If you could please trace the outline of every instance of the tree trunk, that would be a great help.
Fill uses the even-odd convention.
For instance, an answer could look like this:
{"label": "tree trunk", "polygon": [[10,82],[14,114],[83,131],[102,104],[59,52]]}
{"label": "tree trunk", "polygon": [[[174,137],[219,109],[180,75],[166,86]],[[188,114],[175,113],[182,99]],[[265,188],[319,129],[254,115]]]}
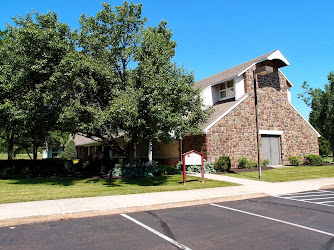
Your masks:
{"label": "tree trunk", "polygon": [[334,163],[334,149],[332,149],[333,161]]}
{"label": "tree trunk", "polygon": [[35,142],[33,145],[33,160],[37,160],[38,147]]}
{"label": "tree trunk", "polygon": [[135,162],[135,143],[132,139],[127,145],[127,157],[128,161],[130,164],[134,164]]}
{"label": "tree trunk", "polygon": [[7,131],[6,133],[7,137],[8,149],[8,160],[12,160],[13,159],[14,147],[14,136],[12,131],[11,133]]}

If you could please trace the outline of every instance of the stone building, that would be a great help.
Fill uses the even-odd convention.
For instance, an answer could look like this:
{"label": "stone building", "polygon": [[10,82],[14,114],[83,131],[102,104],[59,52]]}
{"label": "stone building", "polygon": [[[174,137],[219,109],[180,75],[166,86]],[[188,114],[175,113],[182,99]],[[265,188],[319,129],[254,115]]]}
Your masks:
{"label": "stone building", "polygon": [[[271,165],[288,165],[288,157],[296,155],[303,156],[310,154],[319,154],[318,143],[319,134],[291,103],[290,88],[294,86],[279,69],[290,64],[278,49],[276,50],[196,82],[194,86],[200,89],[204,105],[212,106],[214,111],[206,123],[201,126],[203,132],[195,136],[187,136],[181,141],[175,141],[171,144],[153,143],[153,159],[166,164],[176,165],[181,158],[182,153],[192,150],[202,152],[207,160],[213,162],[223,155],[229,156],[233,167],[237,167],[237,160],[241,157],[246,157],[250,160],[257,161],[257,131],[256,120],[254,79],[256,79],[256,89],[258,104],[258,121],[262,159],[268,159]],[[97,140],[92,140],[79,136],[74,139],[76,143],[79,157],[84,158],[94,156],[99,152],[106,151]],[[148,152],[148,147],[138,145],[136,151],[136,158],[147,158]],[[272,70],[264,74],[256,72],[265,67]],[[108,151],[111,158],[122,158],[119,156]]]}
{"label": "stone building", "polygon": [[[233,168],[237,166],[237,158],[246,157],[251,160],[257,161],[257,133],[255,103],[254,78],[256,79],[256,90],[258,102],[258,116],[260,140],[262,159],[268,159],[271,165],[288,165],[288,157],[296,155],[303,156],[310,154],[319,154],[318,143],[319,134],[291,103],[290,89],[293,85],[280,70],[281,67],[288,66],[289,63],[279,50],[276,50],[206,78],[197,82],[195,86],[201,89],[201,93],[205,105],[213,106],[214,112],[207,122],[202,125],[203,134],[195,137],[186,137],[183,142],[183,152],[192,149],[204,153],[208,161],[215,161],[222,155],[230,156]],[[271,73],[262,75],[256,71],[265,66],[272,69]]]}

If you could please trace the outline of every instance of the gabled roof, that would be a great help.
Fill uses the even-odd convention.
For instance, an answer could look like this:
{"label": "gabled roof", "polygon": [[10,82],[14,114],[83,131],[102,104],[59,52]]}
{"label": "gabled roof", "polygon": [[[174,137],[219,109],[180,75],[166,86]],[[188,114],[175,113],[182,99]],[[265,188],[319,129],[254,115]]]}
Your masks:
{"label": "gabled roof", "polygon": [[85,145],[96,144],[101,143],[101,139],[97,137],[93,137],[93,139],[80,134],[75,134],[74,139],[73,137],[73,141],[74,141],[76,146],[81,146]]}
{"label": "gabled roof", "polygon": [[242,102],[250,95],[246,94],[238,100],[233,101],[229,102],[222,103],[218,103],[213,106],[213,112],[209,118],[205,123],[201,125],[201,128],[204,132],[205,133],[214,125],[225,116],[230,112]]}
{"label": "gabled roof", "polygon": [[243,74],[246,70],[250,68],[254,65],[260,62],[268,60],[274,61],[277,65],[278,68],[290,65],[290,64],[287,60],[278,49],[274,51],[270,52],[254,59],[248,61],[216,74],[203,79],[195,83],[195,87],[199,88],[202,90],[211,85],[214,85],[231,79],[235,77],[237,77]]}

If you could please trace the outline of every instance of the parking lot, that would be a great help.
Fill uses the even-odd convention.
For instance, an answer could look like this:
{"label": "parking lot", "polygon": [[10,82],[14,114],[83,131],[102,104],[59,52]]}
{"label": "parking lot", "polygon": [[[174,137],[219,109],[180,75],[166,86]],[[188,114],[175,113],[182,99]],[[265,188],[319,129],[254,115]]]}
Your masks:
{"label": "parking lot", "polygon": [[270,197],[185,207],[124,214],[40,223],[0,228],[0,248],[5,249],[113,249],[265,249],[334,249],[334,207],[333,198],[334,190],[320,190],[318,191],[306,192],[287,195],[280,197]]}

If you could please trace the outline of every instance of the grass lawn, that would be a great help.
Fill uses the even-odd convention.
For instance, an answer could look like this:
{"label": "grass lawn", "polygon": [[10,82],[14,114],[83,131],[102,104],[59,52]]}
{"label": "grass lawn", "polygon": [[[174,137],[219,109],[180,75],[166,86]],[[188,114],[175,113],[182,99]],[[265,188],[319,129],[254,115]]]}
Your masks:
{"label": "grass lawn", "polygon": [[[14,159],[30,159],[28,155],[29,154],[19,154],[15,155]],[[8,159],[8,155],[7,153],[3,153],[1,154],[0,155],[0,160],[6,160]],[[39,159],[42,159],[42,155],[43,156],[41,153],[37,155],[38,160]],[[32,155],[31,153],[31,157],[33,157]]]}
{"label": "grass lawn", "polygon": [[8,203],[29,201],[57,199],[100,196],[121,195],[128,194],[157,192],[209,188],[230,186],[234,186],[237,184],[206,179],[204,183],[202,183],[200,178],[188,176],[186,185],[183,185],[183,179],[182,175],[171,175],[169,176],[150,177],[128,180],[114,179],[110,180],[90,178],[86,179],[72,178],[47,178],[5,179],[0,179],[0,203]]}
{"label": "grass lawn", "polygon": [[[269,182],[281,182],[298,180],[311,179],[334,177],[334,165],[332,166],[308,166],[288,167],[266,170],[262,170],[262,180]],[[258,171],[254,171],[250,172],[242,172],[235,174],[227,174],[229,176],[252,179],[258,180]]]}

